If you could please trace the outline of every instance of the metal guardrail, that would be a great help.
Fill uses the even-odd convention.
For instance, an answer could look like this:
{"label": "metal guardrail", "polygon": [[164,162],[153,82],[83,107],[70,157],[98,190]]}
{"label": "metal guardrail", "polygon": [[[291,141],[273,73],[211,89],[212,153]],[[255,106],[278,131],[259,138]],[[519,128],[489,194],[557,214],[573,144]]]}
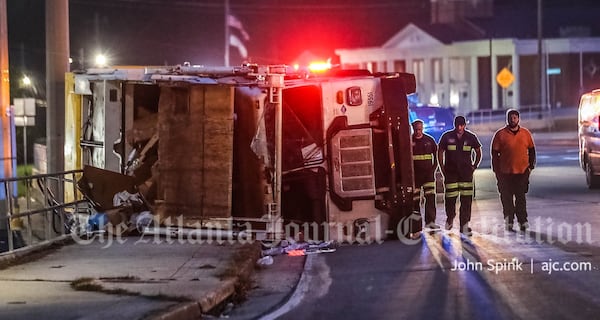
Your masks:
{"label": "metal guardrail", "polygon": [[[507,109],[499,109],[495,110],[489,109],[483,109],[481,110],[472,111],[467,114],[467,118],[471,124],[479,124],[492,122],[500,120],[505,121]],[[524,120],[545,119],[551,119],[555,110],[539,105],[525,105],[518,108],[520,114],[520,118]]]}
{"label": "metal guardrail", "polygon": [[[90,204],[79,190],[77,186],[77,177],[82,175],[83,170],[73,170],[50,174],[42,174],[16,178],[0,179],[0,187],[4,191],[5,199],[0,201],[2,205],[0,212],[0,234],[5,233],[7,245],[3,245],[0,249],[0,255],[43,242],[50,242],[73,232],[81,233],[86,231],[87,221],[92,209]],[[24,196],[14,196],[18,184],[24,191]],[[68,202],[64,200],[65,196],[69,198]]]}

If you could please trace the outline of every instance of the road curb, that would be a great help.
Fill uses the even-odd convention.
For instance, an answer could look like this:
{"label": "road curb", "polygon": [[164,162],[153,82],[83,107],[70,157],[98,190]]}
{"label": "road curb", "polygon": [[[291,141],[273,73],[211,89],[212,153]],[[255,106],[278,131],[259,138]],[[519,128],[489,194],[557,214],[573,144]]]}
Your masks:
{"label": "road curb", "polygon": [[235,264],[233,272],[234,276],[224,279],[213,291],[209,292],[197,301],[185,302],[169,308],[157,315],[146,318],[146,320],[193,320],[202,318],[202,314],[208,312],[230,298],[236,292],[236,288],[241,282],[248,278],[254,273],[256,260],[260,257],[260,246],[254,246],[255,249],[252,254],[247,257],[242,261]]}
{"label": "road curb", "polygon": [[298,280],[293,288],[290,292],[280,303],[261,315],[259,319],[268,320],[275,319],[285,314],[292,309],[297,306],[302,297],[308,290],[311,280],[308,271],[312,268],[314,256],[310,255],[305,256],[302,271]]}
{"label": "road curb", "polygon": [[160,314],[146,319],[151,320],[162,320],[179,319],[183,320],[188,319],[201,319],[201,308],[198,302],[185,302],[177,305],[165,311]]}

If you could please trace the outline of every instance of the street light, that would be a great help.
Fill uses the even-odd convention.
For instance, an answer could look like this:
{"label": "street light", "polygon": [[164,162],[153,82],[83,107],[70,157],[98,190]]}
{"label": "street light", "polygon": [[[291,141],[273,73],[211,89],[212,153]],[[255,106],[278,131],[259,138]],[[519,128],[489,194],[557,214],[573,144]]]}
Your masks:
{"label": "street light", "polygon": [[21,80],[21,88],[24,89],[30,89],[34,96],[38,95],[37,94],[37,89],[34,83],[31,78],[26,75],[23,75],[23,77]]}
{"label": "street light", "polygon": [[102,54],[98,54],[95,59],[95,63],[97,67],[105,67],[107,64],[107,58],[106,56]]}
{"label": "street light", "polygon": [[23,86],[27,87],[31,86],[32,83],[30,78],[26,75],[24,75],[22,79],[22,82]]}

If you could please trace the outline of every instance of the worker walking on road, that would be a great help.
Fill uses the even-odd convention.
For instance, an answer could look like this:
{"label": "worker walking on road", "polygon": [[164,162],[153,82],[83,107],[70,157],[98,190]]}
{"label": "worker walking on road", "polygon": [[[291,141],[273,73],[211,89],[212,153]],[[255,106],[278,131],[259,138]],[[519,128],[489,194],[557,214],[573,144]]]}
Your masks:
{"label": "worker walking on road", "polygon": [[500,194],[500,199],[502,204],[506,230],[512,231],[515,215],[520,226],[520,230],[524,231],[528,229],[528,222],[526,206],[526,193],[528,192],[530,172],[534,169],[536,161],[536,156],[535,147],[532,136],[529,130],[520,126],[520,115],[518,111],[510,108],[507,112],[507,125],[496,132],[493,137],[491,145],[491,156],[492,168],[496,176],[498,190]]}
{"label": "worker walking on road", "polygon": [[[437,155],[437,145],[434,139],[429,135],[424,133],[424,124],[422,120],[418,119],[411,123],[413,129],[412,140],[413,161],[415,178],[414,211],[420,214],[421,200],[424,199],[424,204],[425,228],[436,230],[440,229],[439,225],[435,224],[436,214],[436,205],[435,172],[438,166]],[[422,231],[420,227],[418,231]]]}
{"label": "worker walking on road", "polygon": [[471,207],[474,193],[473,176],[474,171],[479,165],[481,161],[481,144],[477,136],[472,132],[466,129],[466,119],[462,116],[456,116],[454,120],[454,129],[444,133],[440,139],[438,146],[438,158],[441,170],[444,176],[445,194],[445,207],[447,218],[445,226],[447,230],[451,230],[453,226],[453,221],[456,215],[456,206],[457,198],[460,198],[460,212],[459,216],[460,228],[461,233],[468,236],[472,236],[472,230],[468,224],[471,218]]}

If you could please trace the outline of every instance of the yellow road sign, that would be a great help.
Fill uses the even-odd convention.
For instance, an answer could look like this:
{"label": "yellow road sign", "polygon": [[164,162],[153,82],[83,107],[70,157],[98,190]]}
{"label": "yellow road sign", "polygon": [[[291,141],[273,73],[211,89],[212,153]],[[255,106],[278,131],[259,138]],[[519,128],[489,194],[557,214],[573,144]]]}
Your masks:
{"label": "yellow road sign", "polygon": [[513,82],[514,81],[514,77],[512,73],[505,67],[498,73],[496,78],[497,82],[501,87],[506,88],[510,86]]}

